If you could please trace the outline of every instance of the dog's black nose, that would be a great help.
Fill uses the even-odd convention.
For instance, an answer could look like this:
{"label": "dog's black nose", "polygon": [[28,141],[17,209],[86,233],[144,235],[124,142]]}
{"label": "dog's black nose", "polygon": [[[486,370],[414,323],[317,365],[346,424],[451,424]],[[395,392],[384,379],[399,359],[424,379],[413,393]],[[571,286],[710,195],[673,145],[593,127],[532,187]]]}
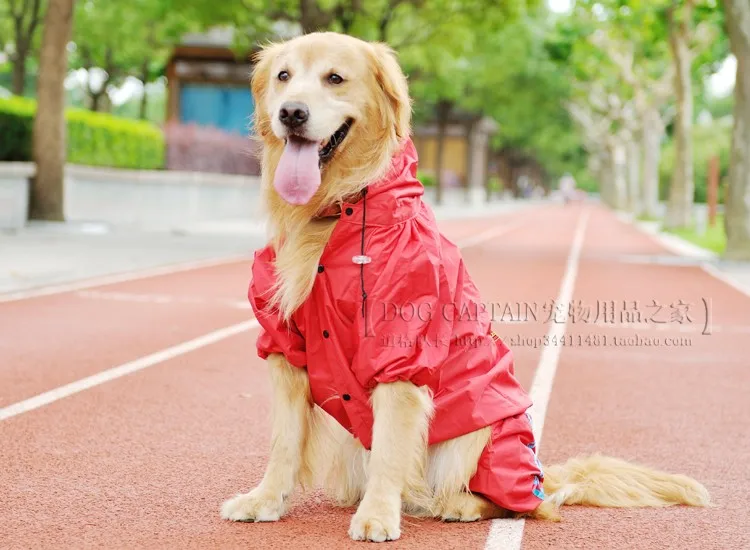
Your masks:
{"label": "dog's black nose", "polygon": [[279,114],[279,120],[285,125],[290,128],[295,128],[305,123],[309,117],[309,109],[304,103],[294,102],[287,102],[282,105]]}

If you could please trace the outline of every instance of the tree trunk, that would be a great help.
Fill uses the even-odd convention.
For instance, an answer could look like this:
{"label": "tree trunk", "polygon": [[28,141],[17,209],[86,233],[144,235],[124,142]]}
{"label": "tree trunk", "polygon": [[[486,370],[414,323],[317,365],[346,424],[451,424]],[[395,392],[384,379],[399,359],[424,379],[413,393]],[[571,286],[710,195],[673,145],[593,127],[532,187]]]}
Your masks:
{"label": "tree trunk", "polygon": [[[626,146],[627,168],[628,199],[627,204],[628,210],[632,213],[637,216],[642,213],[642,198],[640,173],[641,159],[641,153],[642,149],[639,142],[635,139],[629,139]],[[632,136],[634,137],[639,136],[640,132]]]}
{"label": "tree trunk", "polygon": [[437,106],[437,144],[435,162],[435,181],[436,191],[435,198],[436,204],[442,204],[443,198],[443,186],[442,173],[444,150],[445,135],[451,108],[450,102],[440,101]]}
{"label": "tree trunk", "polygon": [[28,50],[19,46],[19,49],[13,57],[12,64],[12,81],[11,92],[16,95],[20,96],[24,94],[27,70]]}
{"label": "tree trunk", "polygon": [[665,225],[669,228],[686,228],[691,226],[694,195],[694,181],[692,135],[693,103],[691,70],[692,58],[688,43],[689,10],[685,8],[682,22],[676,21],[674,11],[669,10],[669,41],[675,67],[675,87],[677,106],[674,131],[675,141],[675,163],[671,181]]}
{"label": "tree trunk", "polygon": [[613,208],[615,204],[614,182],[615,182],[613,167],[613,163],[611,158],[611,154],[608,151],[604,156],[604,162],[599,168],[600,179],[601,183],[601,196],[604,203]]}
{"label": "tree trunk", "polygon": [[493,190],[491,186],[491,181],[492,177],[497,177],[497,174],[492,174],[491,169],[493,162],[492,156],[492,152],[488,150],[488,154],[486,155],[485,168],[484,167],[486,176],[485,181],[486,201],[491,202],[493,198]]}
{"label": "tree trunk", "polygon": [[609,157],[607,151],[602,148],[597,149],[589,149],[587,164],[587,168],[594,178],[598,185],[599,193],[601,200],[608,205],[607,195],[609,188],[609,173],[608,175]]}
{"label": "tree trunk", "polygon": [[726,198],[725,228],[727,235],[727,246],[725,254],[727,258],[739,260],[750,260],[750,4],[745,0],[724,0],[727,24],[732,50],[737,60],[737,71],[735,89],[734,121],[729,176],[729,183]]}
{"label": "tree trunk", "polygon": [[664,127],[658,110],[652,107],[645,112],[643,123],[642,138],[643,154],[642,185],[643,213],[650,218],[659,218],[659,170],[661,147],[661,142],[664,132]]}
{"label": "tree trunk", "polygon": [[149,71],[149,61],[144,61],[141,68],[141,79],[143,83],[143,94],[140,101],[139,118],[143,120],[147,119],[147,113],[148,97],[146,91],[146,86],[148,81]]}
{"label": "tree trunk", "polygon": [[141,98],[139,110],[139,117],[142,121],[147,119],[147,113],[148,97],[146,91],[145,84],[143,94]]}
{"label": "tree trunk", "polygon": [[91,101],[90,110],[96,112],[100,111],[100,105],[101,99],[104,94],[104,88],[102,91],[95,93],[91,93]]}
{"label": "tree trunk", "polygon": [[599,159],[596,164],[597,168],[596,171],[600,184],[600,193],[603,202],[613,209],[622,209],[626,203],[626,193],[627,181],[626,158],[624,146],[613,138],[609,138],[606,150],[599,155]]}
{"label": "tree trunk", "polygon": [[378,26],[378,40],[382,42],[387,42],[388,34],[388,27],[390,20],[390,13],[381,19]]}
{"label": "tree trunk", "polygon": [[305,34],[317,31],[323,31],[328,28],[332,20],[332,11],[323,12],[316,0],[300,0],[299,6],[300,12],[299,24]]}
{"label": "tree trunk", "polygon": [[12,93],[16,95],[24,95],[27,63],[40,18],[42,0],[35,0],[30,4],[25,0],[21,7],[20,11],[16,11],[17,6],[15,2],[10,3],[10,15],[13,22],[15,52],[12,58]]}
{"label": "tree trunk", "polygon": [[627,173],[626,146],[618,139],[612,138],[609,147],[609,159],[610,165],[608,168],[609,190],[608,196],[609,198],[608,203],[613,209],[621,210],[625,208],[627,203]]}
{"label": "tree trunk", "polygon": [[45,18],[37,86],[38,103],[33,130],[33,157],[36,164],[36,173],[32,187],[30,212],[31,218],[62,221],[64,217],[64,173],[66,153],[64,107],[65,100],[64,81],[68,69],[67,44],[70,39],[74,8],[74,0],[50,0]]}

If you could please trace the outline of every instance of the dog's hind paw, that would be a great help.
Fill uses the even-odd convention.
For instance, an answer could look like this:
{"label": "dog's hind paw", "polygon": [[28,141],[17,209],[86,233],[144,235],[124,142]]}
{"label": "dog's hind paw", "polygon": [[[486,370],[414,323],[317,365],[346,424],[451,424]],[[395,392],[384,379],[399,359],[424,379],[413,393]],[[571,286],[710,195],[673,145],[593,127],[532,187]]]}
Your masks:
{"label": "dog's hind paw", "polygon": [[240,494],[224,502],[221,508],[221,517],[228,520],[246,522],[269,522],[278,521],[284,512],[284,501],[280,494],[272,494],[258,487],[245,494]]}
{"label": "dog's hind paw", "polygon": [[350,538],[357,541],[382,542],[396,540],[400,538],[400,505],[390,506],[380,506],[366,505],[364,501],[353,517],[350,525],[349,534]]}

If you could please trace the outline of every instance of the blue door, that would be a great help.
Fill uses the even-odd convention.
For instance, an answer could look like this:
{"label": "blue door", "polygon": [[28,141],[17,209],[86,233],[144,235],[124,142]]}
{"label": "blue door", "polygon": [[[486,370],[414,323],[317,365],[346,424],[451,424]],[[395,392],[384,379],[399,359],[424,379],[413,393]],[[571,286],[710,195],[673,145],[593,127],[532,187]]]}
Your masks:
{"label": "blue door", "polygon": [[203,126],[211,126],[227,132],[238,133],[246,136],[249,132],[253,107],[252,97],[249,89],[244,87],[232,87],[207,84],[186,84],[181,87],[180,98],[180,120],[184,123],[193,123]]}

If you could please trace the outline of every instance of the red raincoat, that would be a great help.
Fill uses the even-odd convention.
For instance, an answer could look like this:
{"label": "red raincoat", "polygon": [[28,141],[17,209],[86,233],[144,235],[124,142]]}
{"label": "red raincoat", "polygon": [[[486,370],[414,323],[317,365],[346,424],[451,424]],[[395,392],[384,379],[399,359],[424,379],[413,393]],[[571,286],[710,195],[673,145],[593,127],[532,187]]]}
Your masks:
{"label": "red raincoat", "polygon": [[[514,376],[512,353],[491,331],[489,314],[482,308],[479,294],[466,269],[458,247],[441,235],[431,210],[422,202],[423,187],[416,178],[417,154],[410,140],[392,160],[391,169],[382,180],[370,186],[363,200],[341,205],[341,216],[323,253],[312,292],[287,325],[268,304],[275,278],[274,251],[270,245],[256,252],[248,297],[262,327],[257,343],[258,353],[263,359],[272,353],[282,353],[292,365],[308,370],[313,400],[369,449],[372,437],[373,414],[369,398],[374,385],[402,380],[431,388],[436,413],[429,430],[430,445],[493,425],[492,441],[483,454],[470,487],[505,508],[521,512],[535,509],[541,501],[541,468],[535,456],[532,430],[524,412],[532,403]],[[364,254],[372,260],[370,264],[355,263],[353,258]]]}

